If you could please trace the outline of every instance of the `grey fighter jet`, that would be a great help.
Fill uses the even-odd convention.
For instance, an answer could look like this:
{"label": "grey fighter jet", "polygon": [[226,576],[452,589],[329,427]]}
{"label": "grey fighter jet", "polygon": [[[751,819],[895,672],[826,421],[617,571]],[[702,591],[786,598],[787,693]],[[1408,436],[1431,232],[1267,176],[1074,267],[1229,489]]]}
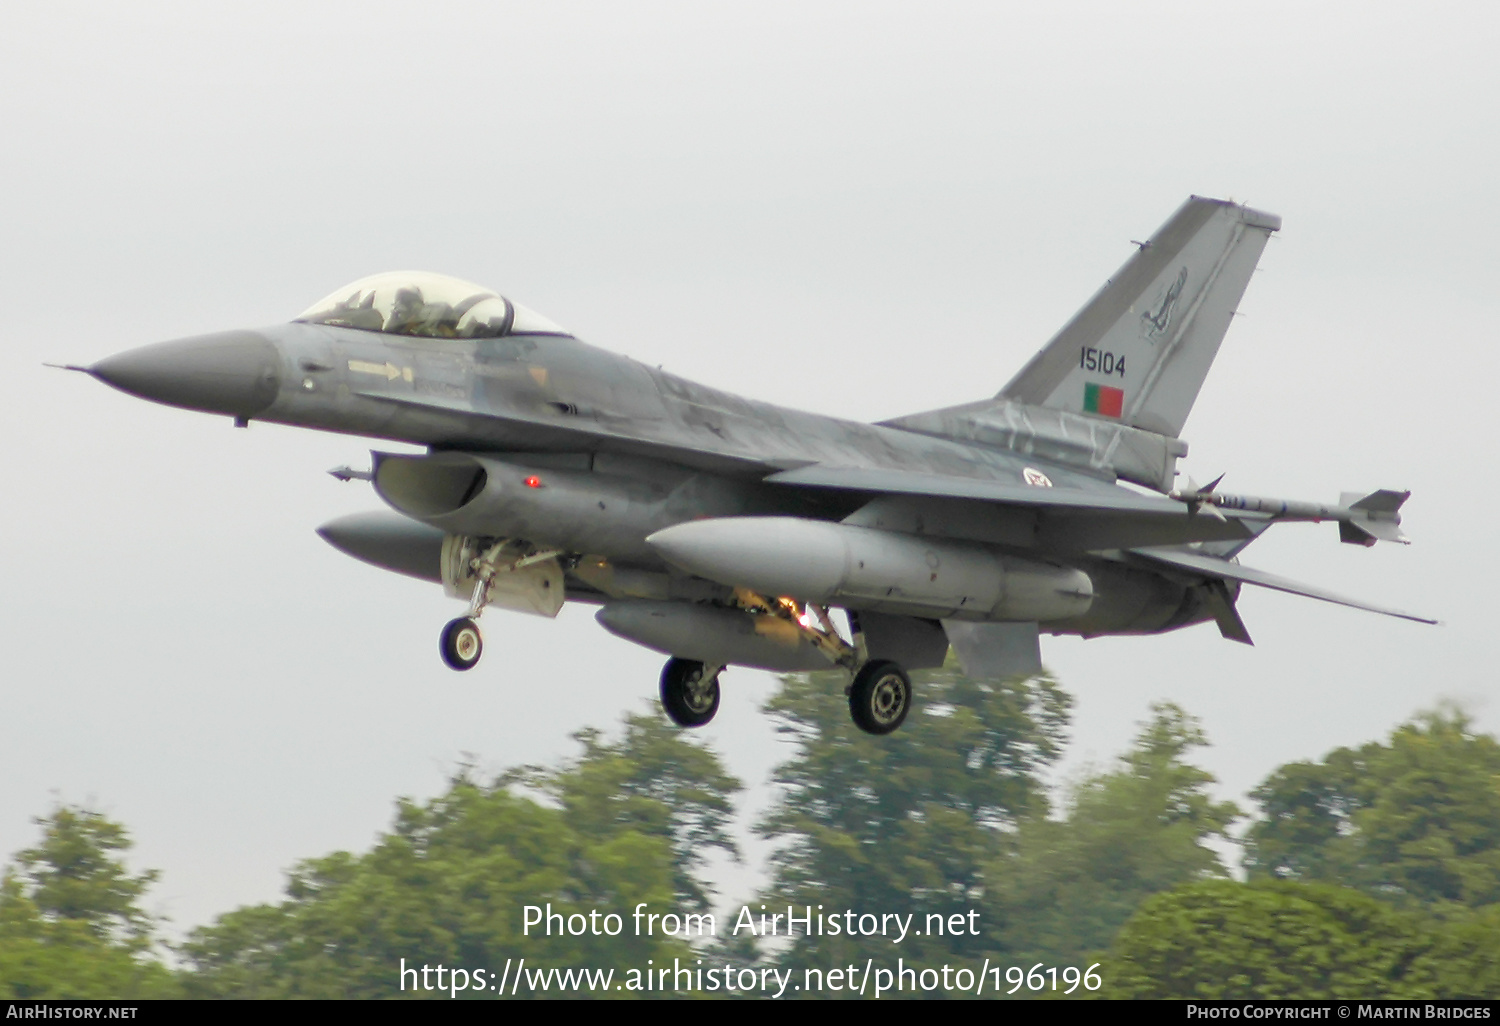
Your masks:
{"label": "grey fighter jet", "polygon": [[551,617],[568,601],[593,603],[606,630],[669,656],[659,684],[664,710],[682,727],[702,726],[716,714],[721,670],[732,664],[786,672],[844,667],[853,721],[874,735],[896,730],[912,704],[908,669],[941,666],[950,644],[971,674],[1010,676],[1040,669],[1039,634],[1152,634],[1212,621],[1227,639],[1251,643],[1235,604],[1244,583],[1425,622],[1430,620],[1348,599],[1240,565],[1235,556],[1275,521],[1336,521],[1343,542],[1405,541],[1399,526],[1405,491],[1354,492],[1329,505],[1239,496],[1177,480],[1176,462],[1188,452],[1180,433],[1277,217],[1229,202],[1191,197],[995,397],[875,424],[854,423],[741,398],[588,345],[535,312],[477,285],[427,273],[384,273],[343,287],[288,324],[177,340],[130,350],[81,369],[118,389],[162,403],[229,416],[416,443],[425,455],[374,452],[371,469],[332,472],[369,481],[390,510],[344,517],[318,529],[333,546],[368,563],[438,584],[469,608],[441,631],[441,657],[456,671],[474,668],[483,649],[478,620],[488,606]]}

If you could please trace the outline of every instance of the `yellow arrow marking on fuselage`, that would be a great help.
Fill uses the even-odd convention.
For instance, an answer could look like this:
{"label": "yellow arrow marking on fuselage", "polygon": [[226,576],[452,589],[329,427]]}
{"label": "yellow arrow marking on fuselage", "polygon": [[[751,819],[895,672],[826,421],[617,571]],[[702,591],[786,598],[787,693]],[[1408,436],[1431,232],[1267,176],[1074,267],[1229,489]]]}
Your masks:
{"label": "yellow arrow marking on fuselage", "polygon": [[375,363],[357,360],[348,360],[348,366],[349,370],[356,373],[376,375],[391,380],[401,377],[408,382],[413,381],[413,370],[409,367],[398,367],[391,363]]}

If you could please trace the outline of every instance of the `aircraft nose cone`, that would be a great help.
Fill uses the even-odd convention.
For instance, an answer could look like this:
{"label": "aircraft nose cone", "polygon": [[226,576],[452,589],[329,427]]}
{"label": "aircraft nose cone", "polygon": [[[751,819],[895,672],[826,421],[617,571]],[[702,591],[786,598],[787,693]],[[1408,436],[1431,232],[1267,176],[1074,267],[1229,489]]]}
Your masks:
{"label": "aircraft nose cone", "polygon": [[244,418],[252,417],[272,405],[280,386],[280,353],[269,339],[251,331],[232,331],[157,343],[110,356],[87,368],[91,375],[127,393],[164,404]]}

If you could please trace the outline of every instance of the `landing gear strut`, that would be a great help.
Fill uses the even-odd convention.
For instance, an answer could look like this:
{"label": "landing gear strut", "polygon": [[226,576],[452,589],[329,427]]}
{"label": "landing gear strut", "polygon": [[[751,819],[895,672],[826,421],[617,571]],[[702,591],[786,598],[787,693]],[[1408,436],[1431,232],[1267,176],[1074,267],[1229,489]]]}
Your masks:
{"label": "landing gear strut", "polygon": [[670,719],[679,726],[689,728],[704,726],[712,720],[719,706],[720,694],[718,680],[722,667],[711,667],[697,661],[674,657],[665,664],[660,681],[660,694],[663,707]]}
{"label": "landing gear strut", "polygon": [[476,581],[466,616],[449,621],[440,635],[440,651],[445,664],[456,671],[467,671],[477,664],[482,654],[483,642],[477,621],[491,597],[491,590],[497,576],[545,561],[561,554],[555,550],[525,552],[516,550],[516,543],[503,538],[482,551],[479,555],[466,562]]}
{"label": "landing gear strut", "polygon": [[[743,609],[769,616],[778,616],[797,625],[805,639],[820,650],[832,664],[847,669],[853,678],[846,691],[849,698],[851,717],[858,728],[873,735],[887,735],[899,728],[910,711],[913,691],[909,677],[896,661],[870,658],[858,612],[847,610],[851,640],[846,642],[835,628],[827,609],[816,603],[800,603],[790,598],[771,599],[740,587],[735,592],[735,604]],[[666,703],[666,678],[664,673],[662,702]]]}

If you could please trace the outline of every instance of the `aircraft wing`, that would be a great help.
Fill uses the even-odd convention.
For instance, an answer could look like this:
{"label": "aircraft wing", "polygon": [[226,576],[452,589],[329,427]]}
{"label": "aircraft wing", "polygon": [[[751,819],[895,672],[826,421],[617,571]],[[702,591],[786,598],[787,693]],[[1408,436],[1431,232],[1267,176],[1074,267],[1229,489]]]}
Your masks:
{"label": "aircraft wing", "polygon": [[1185,518],[1187,512],[1183,502],[1143,495],[1119,487],[1095,491],[1067,488],[1040,487],[990,480],[881,468],[831,467],[821,463],[773,473],[764,480],[773,483],[885,494],[899,494],[977,500],[1044,509],[1124,513],[1149,513]]}
{"label": "aircraft wing", "polygon": [[769,483],[880,495],[988,503],[1025,512],[1035,517],[1035,544],[1048,549],[1079,552],[1179,544],[1197,541],[1244,541],[1254,537],[1265,518],[1228,516],[1224,519],[1192,514],[1182,502],[1100,483],[1094,487],[1040,487],[994,480],[883,468],[840,467],[815,464],[781,471],[764,478]]}
{"label": "aircraft wing", "polygon": [[1344,597],[1323,589],[1303,584],[1263,571],[1227,562],[1221,559],[1194,553],[1164,549],[1134,549],[1131,554],[1147,561],[1172,567],[1214,580],[1239,582],[1381,614],[1429,624],[1437,624],[1436,620]]}
{"label": "aircraft wing", "polygon": [[748,458],[729,453],[667,441],[654,441],[611,431],[606,427],[572,418],[568,424],[535,418],[509,417],[476,408],[467,401],[430,396],[393,395],[371,391],[358,391],[353,394],[393,406],[411,416],[441,425],[455,437],[453,448],[477,451],[604,451],[666,460],[699,469],[736,476],[749,477],[780,470],[797,461]]}

